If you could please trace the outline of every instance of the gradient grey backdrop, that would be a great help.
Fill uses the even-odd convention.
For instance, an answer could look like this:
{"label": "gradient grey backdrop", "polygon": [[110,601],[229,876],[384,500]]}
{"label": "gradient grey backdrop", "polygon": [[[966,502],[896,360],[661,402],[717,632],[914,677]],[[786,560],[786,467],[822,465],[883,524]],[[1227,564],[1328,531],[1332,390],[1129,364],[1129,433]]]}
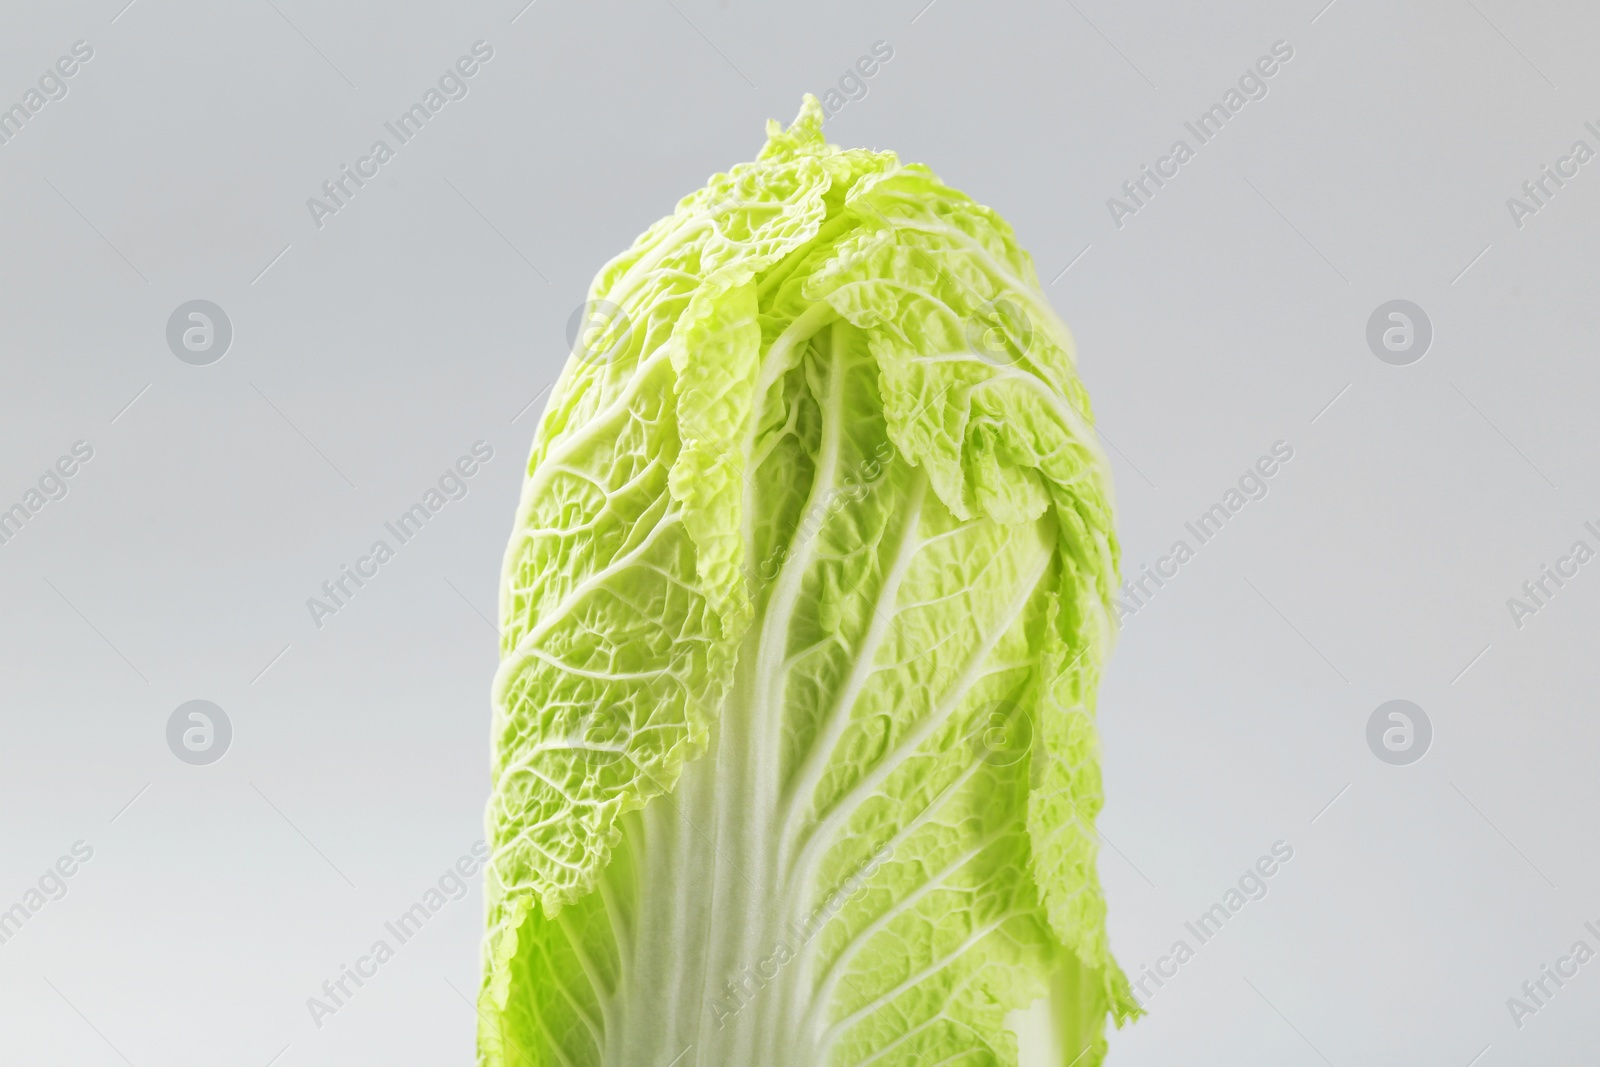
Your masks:
{"label": "gradient grey backdrop", "polygon": [[[1100,699],[1107,795],[1102,862],[1113,945],[1131,973],[1156,959],[1277,839],[1295,858],[1150,1001],[1151,1017],[1113,1037],[1111,1063],[1484,1066],[1586,1063],[1600,1038],[1600,962],[1590,962],[1519,1030],[1505,1002],[1600,920],[1597,677],[1600,565],[1590,564],[1519,630],[1505,602],[1600,518],[1595,234],[1600,223],[1600,162],[1590,164],[1519,230],[1505,202],[1600,120],[1600,13],[1575,1],[987,4],[956,0],[770,6],[702,0],[314,4],[304,0],[9,5],[0,39],[0,105],[15,102],[78,39],[95,55],[0,153],[0,508],[13,504],[79,439],[95,456],[0,553],[0,908],[10,907],[80,838],[94,855],[0,952],[0,1061],[21,1065],[469,1064],[481,909],[477,880],[318,1030],[305,1003],[481,836],[496,581],[529,440],[565,351],[566,322],[596,268],[713,172],[754,155],[769,116],[786,120],[882,39],[895,55],[826,127],[831,142],[892,148],[1002,212],[1032,252],[1049,297],[1072,328],[1115,467],[1127,569],[1153,561],[1277,439],[1295,459],[1127,625]],[[304,604],[480,438],[496,452],[469,487],[319,631]],[[319,231],[304,204],[480,38],[495,56],[411,144]],[[1144,209],[1118,229],[1105,202],[1281,39],[1295,57]],[[1368,715],[1392,697],[1422,705],[1436,734],[1421,763],[1386,766],[1364,741]],[[1367,350],[1367,316],[1395,297],[1423,306],[1436,336],[1420,363],[1390,367]],[[165,745],[167,716],[195,697],[224,707],[235,735],[220,763],[186,766]],[[225,308],[235,339],[220,363],[191,367],[167,350],[167,316],[196,297]]]}

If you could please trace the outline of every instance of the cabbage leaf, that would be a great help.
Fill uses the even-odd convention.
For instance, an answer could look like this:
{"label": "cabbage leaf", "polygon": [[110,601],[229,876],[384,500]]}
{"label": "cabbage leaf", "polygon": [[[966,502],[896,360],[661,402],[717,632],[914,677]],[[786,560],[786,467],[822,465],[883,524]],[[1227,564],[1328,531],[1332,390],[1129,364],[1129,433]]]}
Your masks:
{"label": "cabbage leaf", "polygon": [[1093,821],[1102,804],[1094,713],[1095,686],[1112,641],[1117,562],[1109,477],[1067,331],[1042,294],[1030,259],[1000,216],[892,154],[826,145],[820,106],[809,96],[792,127],[770,123],[764,150],[682,201],[596,276],[576,343],[537,430],[502,575],[501,663],[493,684],[493,786],[478,1060],[486,1067],[781,1067],[1018,1064],[1011,1013],[1046,1000],[1061,1066],[1100,1064],[1107,1016],[1120,1023],[1140,1013],[1108,948]]}

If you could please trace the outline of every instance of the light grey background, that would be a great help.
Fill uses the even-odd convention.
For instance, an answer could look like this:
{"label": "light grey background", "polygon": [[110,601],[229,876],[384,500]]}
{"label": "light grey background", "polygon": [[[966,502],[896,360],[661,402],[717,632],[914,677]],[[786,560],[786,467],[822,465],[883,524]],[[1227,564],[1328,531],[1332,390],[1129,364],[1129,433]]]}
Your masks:
{"label": "light grey background", "polygon": [[[1276,440],[1293,445],[1294,460],[1126,626],[1100,700],[1107,796],[1102,864],[1114,948],[1135,978],[1278,839],[1295,858],[1150,1001],[1151,1016],[1113,1038],[1112,1064],[1501,1065],[1587,1063],[1600,1037],[1600,962],[1591,962],[1519,1030],[1505,1002],[1600,921],[1600,728],[1594,714],[1600,563],[1591,563],[1518,630],[1505,602],[1600,518],[1595,232],[1600,224],[1600,160],[1589,164],[1519,230],[1505,202],[1600,120],[1600,12],[1574,1],[980,4],[973,0],[755,5],[724,0],[422,4],[114,0],[8,7],[0,47],[0,104],[10,105],[80,39],[95,55],[0,154],[1,506],[10,506],[78,439],[95,457],[0,553],[0,909],[81,838],[95,855],[0,953],[0,1061],[21,1065],[469,1064],[480,916],[477,880],[318,1030],[304,1004],[481,836],[496,581],[527,444],[565,350],[564,327],[595,269],[710,174],[755,154],[769,116],[787,120],[882,38],[895,56],[826,127],[832,142],[894,149],[1003,213],[1033,253],[1048,295],[1072,329],[1116,470],[1126,565],[1152,562]],[[480,38],[495,55],[430,125],[319,231],[304,204]],[[320,631],[304,604],[480,438],[495,459]],[[1106,203],[1280,39],[1295,55],[1213,142],[1119,229]],[[183,764],[165,746],[167,716],[189,699],[214,700],[232,718],[232,750],[209,767]],[[1366,348],[1367,315],[1396,297],[1425,308],[1436,338],[1420,363],[1390,367]],[[1431,716],[1433,748],[1410,767],[1380,763],[1364,741],[1372,709],[1401,697]],[[219,363],[191,367],[166,348],[168,314],[197,297],[227,310],[235,339]]]}

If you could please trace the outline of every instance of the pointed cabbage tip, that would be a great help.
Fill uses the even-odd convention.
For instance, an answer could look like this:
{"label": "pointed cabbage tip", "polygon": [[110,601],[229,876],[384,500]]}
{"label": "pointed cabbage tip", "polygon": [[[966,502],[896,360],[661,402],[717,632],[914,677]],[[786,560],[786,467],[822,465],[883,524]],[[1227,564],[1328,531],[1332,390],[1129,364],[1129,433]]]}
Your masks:
{"label": "pointed cabbage tip", "polygon": [[777,119],[768,119],[766,129],[768,142],[756,158],[763,160],[783,156],[791,156],[804,153],[815,155],[829,150],[822,132],[822,126],[825,116],[818,98],[807,92],[803,97],[800,110],[794,122],[785,130]]}

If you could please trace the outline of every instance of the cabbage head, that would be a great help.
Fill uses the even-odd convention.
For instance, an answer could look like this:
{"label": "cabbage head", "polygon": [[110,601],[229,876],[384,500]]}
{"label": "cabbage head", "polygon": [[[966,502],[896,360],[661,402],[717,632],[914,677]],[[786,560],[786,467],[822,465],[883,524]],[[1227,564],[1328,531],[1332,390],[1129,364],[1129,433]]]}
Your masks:
{"label": "cabbage head", "polygon": [[978,1067],[1019,1063],[1015,1011],[1047,1012],[1054,1048],[1032,1062],[1093,1067],[1104,1058],[1106,1017],[1121,1023],[1139,1011],[1108,948],[1094,822],[1102,803],[1094,712],[1095,687],[1112,640],[1117,560],[1109,477],[1068,332],[1042,295],[1031,260],[999,215],[889,152],[838,149],[823,140],[821,107],[809,96],[792,127],[771,123],[759,157],[715,176],[600,271],[573,326],[574,344],[536,433],[500,584],[501,662],[493,684],[493,756],[479,1060],[486,1067]]}

